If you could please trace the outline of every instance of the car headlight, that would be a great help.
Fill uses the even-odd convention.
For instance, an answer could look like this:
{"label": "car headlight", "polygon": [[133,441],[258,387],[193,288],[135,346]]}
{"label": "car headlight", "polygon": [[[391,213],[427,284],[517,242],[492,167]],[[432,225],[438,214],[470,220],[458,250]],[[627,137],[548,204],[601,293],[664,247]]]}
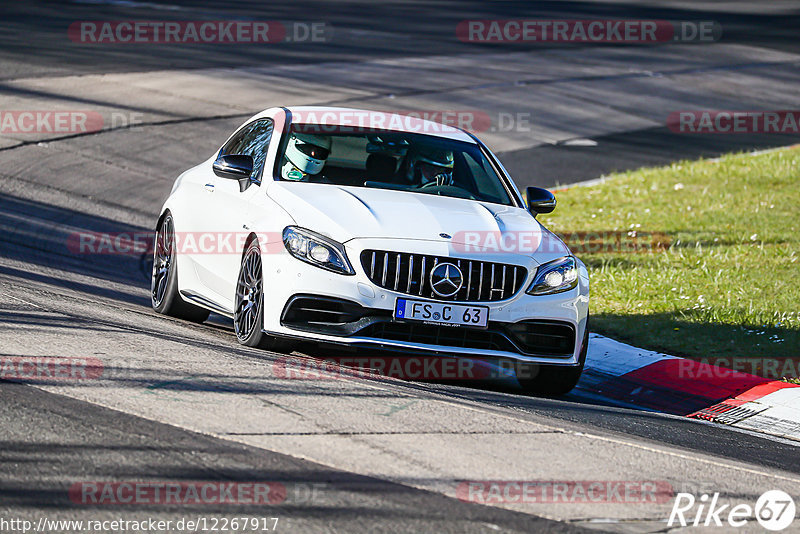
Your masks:
{"label": "car headlight", "polygon": [[288,225],[283,232],[283,242],[288,252],[296,258],[321,268],[342,274],[354,276],[355,272],[347,258],[344,248],[342,244],[306,229]]}
{"label": "car headlight", "polygon": [[532,283],[526,292],[532,295],[544,295],[558,293],[570,290],[576,287],[578,283],[578,269],[576,259],[570,256],[558,259],[539,266],[535,277]]}

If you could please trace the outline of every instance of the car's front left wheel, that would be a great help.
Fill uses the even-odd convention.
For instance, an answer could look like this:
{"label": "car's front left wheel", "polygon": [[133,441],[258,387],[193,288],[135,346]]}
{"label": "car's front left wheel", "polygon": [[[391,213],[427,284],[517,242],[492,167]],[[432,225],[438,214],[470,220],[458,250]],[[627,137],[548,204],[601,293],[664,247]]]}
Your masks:
{"label": "car's front left wheel", "polygon": [[260,247],[257,239],[253,239],[249,244],[243,256],[237,282],[234,311],[234,329],[238,340],[242,345],[276,351],[285,351],[290,347],[285,341],[277,339],[263,332],[264,316],[264,290],[262,260]]}

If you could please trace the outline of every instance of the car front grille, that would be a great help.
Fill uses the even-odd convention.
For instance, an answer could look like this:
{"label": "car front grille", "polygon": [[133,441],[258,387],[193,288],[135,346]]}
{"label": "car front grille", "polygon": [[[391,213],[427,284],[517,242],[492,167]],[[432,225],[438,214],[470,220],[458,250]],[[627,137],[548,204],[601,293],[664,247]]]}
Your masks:
{"label": "car front grille", "polygon": [[[364,250],[361,255],[361,263],[371,281],[382,288],[416,296],[441,300],[469,302],[486,302],[499,301],[512,297],[521,289],[527,278],[527,269],[521,266],[515,265],[410,253],[374,250]],[[430,281],[431,270],[438,264],[443,262],[455,264],[462,270],[463,285],[457,293],[449,297],[443,297],[434,293]]]}

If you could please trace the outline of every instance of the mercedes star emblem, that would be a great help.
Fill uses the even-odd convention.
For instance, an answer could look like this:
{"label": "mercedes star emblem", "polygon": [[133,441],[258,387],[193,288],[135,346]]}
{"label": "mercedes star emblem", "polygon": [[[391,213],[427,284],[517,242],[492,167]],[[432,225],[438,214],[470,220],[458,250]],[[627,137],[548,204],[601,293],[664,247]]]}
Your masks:
{"label": "mercedes star emblem", "polygon": [[451,263],[440,263],[431,270],[430,277],[430,282],[434,293],[441,297],[450,297],[456,294],[461,288],[463,284],[463,274],[459,267]]}

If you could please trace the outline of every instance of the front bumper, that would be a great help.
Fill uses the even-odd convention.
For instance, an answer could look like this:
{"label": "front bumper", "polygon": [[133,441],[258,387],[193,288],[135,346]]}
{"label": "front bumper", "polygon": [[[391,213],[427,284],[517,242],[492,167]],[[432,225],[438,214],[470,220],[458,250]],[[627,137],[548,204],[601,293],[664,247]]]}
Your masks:
{"label": "front bumper", "polygon": [[[392,318],[396,298],[410,298],[403,293],[383,289],[373,284],[355,261],[356,276],[345,276],[323,270],[296,260],[284,251],[264,259],[265,297],[265,315],[264,330],[271,335],[346,346],[499,359],[567,366],[577,365],[588,314],[588,274],[584,266],[580,264],[580,282],[574,290],[554,295],[532,296],[524,292],[536,271],[534,262],[528,266],[529,274],[524,286],[516,295],[503,301],[474,303],[489,308],[489,327],[485,330],[445,327],[438,328],[418,323],[401,323]],[[521,321],[546,328],[569,328],[574,336],[568,349],[529,350],[512,331]],[[351,310],[340,310],[340,317],[327,323],[340,323],[338,327],[301,316],[287,316],[297,298],[309,298],[350,303]],[[448,255],[447,243],[433,242],[413,242],[413,249],[423,253]],[[358,258],[362,250],[376,246],[368,240],[359,240],[361,247],[356,247],[350,242],[346,247],[349,258]],[[380,241],[379,246],[409,250],[411,243]],[[458,254],[459,258],[469,258],[469,254]],[[474,257],[480,261],[486,257]]]}

